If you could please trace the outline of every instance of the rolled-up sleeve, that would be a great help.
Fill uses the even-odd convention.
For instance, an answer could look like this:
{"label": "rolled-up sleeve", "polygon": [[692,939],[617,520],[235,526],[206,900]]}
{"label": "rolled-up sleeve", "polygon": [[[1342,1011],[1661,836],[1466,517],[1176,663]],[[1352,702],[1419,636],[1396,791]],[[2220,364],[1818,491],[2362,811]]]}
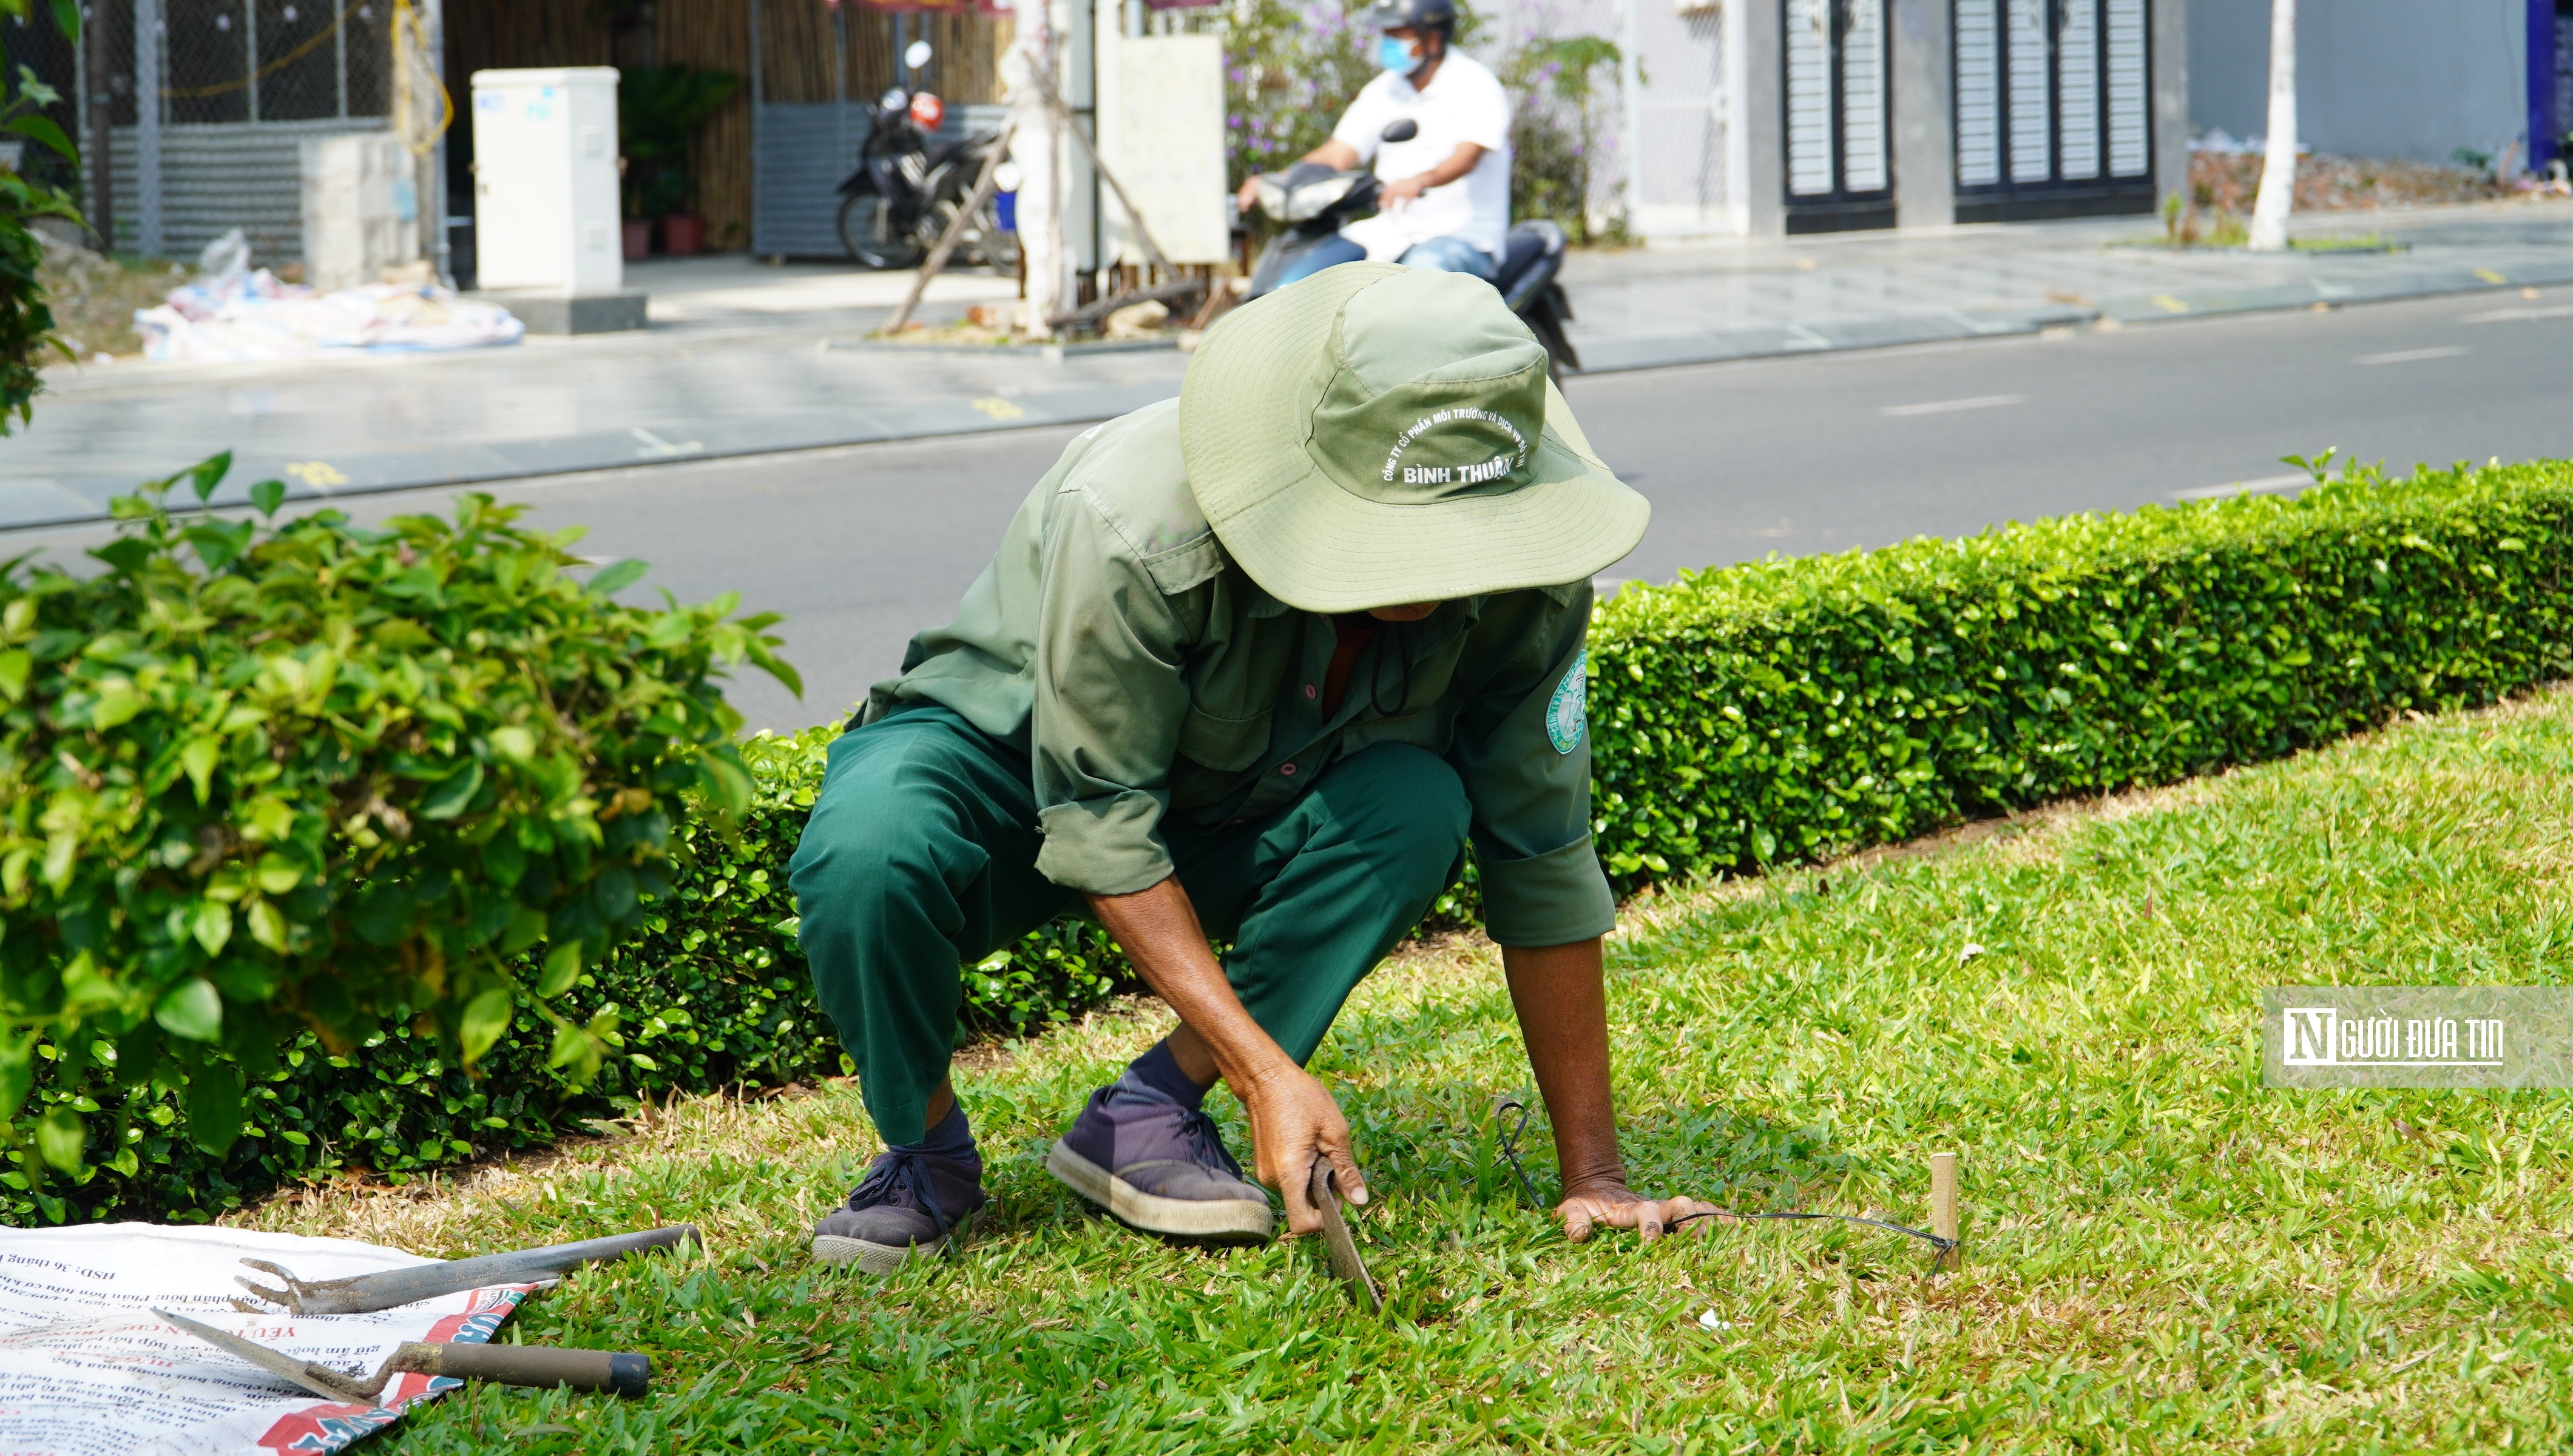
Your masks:
{"label": "rolled-up sleeve", "polygon": [[1590,741],[1582,706],[1586,693],[1583,641],[1590,614],[1591,593],[1585,582],[1562,603],[1543,592],[1514,593],[1479,625],[1509,634],[1514,646],[1476,692],[1460,722],[1454,757],[1473,812],[1472,832],[1487,934],[1500,945],[1530,947],[1566,944],[1603,935],[1615,925],[1615,902],[1593,846],[1589,821]]}
{"label": "rolled-up sleeve", "polygon": [[1184,629],[1179,607],[1161,591],[1132,551],[1077,489],[1056,496],[1044,534],[1041,628],[1035,644],[1032,744],[1034,784],[1044,838],[1036,866],[1051,881],[1084,894],[1121,895],[1148,889],[1173,874],[1173,862],[1159,830],[1189,692],[1182,676]]}

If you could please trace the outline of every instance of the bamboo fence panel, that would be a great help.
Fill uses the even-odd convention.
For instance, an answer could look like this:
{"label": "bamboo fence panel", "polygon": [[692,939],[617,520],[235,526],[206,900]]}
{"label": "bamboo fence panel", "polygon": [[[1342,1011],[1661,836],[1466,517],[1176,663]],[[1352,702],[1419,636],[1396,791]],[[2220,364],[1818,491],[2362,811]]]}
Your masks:
{"label": "bamboo fence panel", "polygon": [[752,201],[752,160],[750,126],[748,0],[656,0],[654,47],[661,63],[728,73],[743,78],[744,86],[701,129],[692,143],[690,163],[697,183],[697,208],[705,223],[709,251],[732,251],[747,248]]}

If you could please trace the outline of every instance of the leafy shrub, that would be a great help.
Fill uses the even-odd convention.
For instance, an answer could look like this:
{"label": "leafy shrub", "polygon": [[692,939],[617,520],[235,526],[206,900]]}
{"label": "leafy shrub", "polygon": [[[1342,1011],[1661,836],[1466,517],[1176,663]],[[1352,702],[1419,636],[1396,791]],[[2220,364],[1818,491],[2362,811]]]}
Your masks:
{"label": "leafy shrub", "polygon": [[[42,385],[39,369],[47,353],[70,354],[53,336],[55,325],[39,275],[43,259],[42,244],[29,225],[37,218],[54,217],[77,223],[81,219],[71,194],[59,185],[30,175],[27,169],[0,168],[0,437],[10,433],[12,415],[22,423],[31,417],[31,401]],[[65,165],[77,164],[77,151],[60,124],[40,111],[58,105],[62,98],[21,64],[12,76],[5,49],[0,49],[0,135],[32,142],[54,152]],[[81,13],[74,0],[51,0],[52,20],[66,38],[78,39]],[[25,26],[30,0],[0,0],[0,16]]]}
{"label": "leafy shrub", "polygon": [[[2399,483],[2363,469],[2290,500],[2266,497],[2051,520],[1977,536],[1689,574],[1668,588],[1631,587],[1600,607],[1591,635],[1595,823],[1602,856],[1620,885],[1817,858],[2056,798],[2175,779],[2230,763],[2272,758],[2405,712],[2474,704],[2573,670],[2573,466],[2424,471]],[[835,728],[745,746],[752,790],[732,838],[701,817],[679,824],[672,889],[641,906],[636,936],[564,991],[552,1010],[571,1022],[613,1014],[597,1078],[577,1093],[543,1076],[550,1022],[522,991],[511,1027],[469,1079],[436,1039],[390,1025],[356,1055],[333,1059],[308,1035],[253,1083],[249,1134],[218,1160],[186,1140],[181,1099],[157,1085],[130,1092],[113,1176],[86,1175],[67,1207],[0,1190],[6,1216],[203,1215],[280,1180],[358,1164],[398,1175],[497,1146],[527,1145],[656,1093],[829,1076],[845,1068],[796,950],[784,875]],[[1096,929],[1065,921],[967,971],[967,1030],[1032,1031],[1133,982]],[[47,1107],[79,1104],[58,1068],[39,1092]],[[1471,875],[1433,914],[1472,917]]]}
{"label": "leafy shrub", "polygon": [[[678,825],[670,891],[643,904],[637,933],[553,1000],[553,1011],[577,1025],[611,1018],[597,1075],[578,1088],[548,1074],[549,1023],[521,992],[510,1028],[468,1076],[451,1049],[403,1025],[387,1025],[346,1056],[333,1056],[310,1033],[294,1038],[271,1068],[251,1078],[243,1136],[223,1155],[210,1154],[189,1140],[184,1090],[150,1086],[99,1093],[123,1129],[117,1148],[56,1193],[19,1188],[24,1173],[0,1173],[0,1221],[146,1216],[205,1218],[279,1183],[364,1167],[398,1178],[494,1150],[542,1145],[590,1120],[627,1114],[642,1099],[733,1086],[809,1082],[848,1071],[834,1030],[814,1002],[783,871],[809,812],[835,726],[784,738],[752,737],[740,750],[753,787],[731,833],[700,815]],[[966,1033],[1026,1034],[1134,984],[1123,960],[1097,928],[1073,921],[1047,927],[967,972]],[[18,1119],[22,1135],[35,1125],[39,1106],[99,1111],[45,1063],[34,1106]]]}
{"label": "leafy shrub", "polygon": [[627,166],[622,183],[624,217],[655,218],[693,210],[697,205],[698,180],[690,158],[701,129],[741,91],[745,78],[733,73],[682,66],[628,66],[619,70],[619,151]]}
{"label": "leafy shrub", "polygon": [[[228,1151],[249,1113],[244,1081],[268,1078],[300,1032],[346,1058],[394,1022],[468,1066],[497,1042],[522,1005],[553,1029],[544,1062],[585,1076],[613,1043],[614,1010],[577,1023],[552,1006],[603,949],[644,929],[643,897],[667,894],[672,824],[689,790],[721,820],[747,807],[749,783],[715,676],[745,658],[794,683],[760,631],[772,618],[731,619],[733,601],[650,612],[610,601],[643,567],[619,562],[583,583],[565,574],[576,530],[542,537],[513,525],[517,509],[467,495],[451,521],[409,515],[369,532],[326,510],[278,526],[168,513],[171,480],[118,501],[119,537],[90,553],[106,569],[88,577],[18,561],[0,570],[0,1113],[17,1111],[32,1087],[42,1038],[54,1097],[33,1128],[40,1158],[0,1177],[35,1184],[45,1164],[78,1174],[97,1089],[183,1092],[188,1137],[212,1156]],[[219,456],[189,474],[199,499],[212,495],[229,463]],[[275,511],[285,488],[272,480],[252,489],[262,511]],[[112,1149],[121,1154],[138,1100],[126,1096]]]}

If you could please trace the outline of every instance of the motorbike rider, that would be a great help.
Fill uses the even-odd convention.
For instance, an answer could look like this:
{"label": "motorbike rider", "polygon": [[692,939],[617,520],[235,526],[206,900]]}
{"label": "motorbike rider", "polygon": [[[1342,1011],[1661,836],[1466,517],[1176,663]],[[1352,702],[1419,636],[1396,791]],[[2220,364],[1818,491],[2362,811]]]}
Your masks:
{"label": "motorbike rider", "polygon": [[[1452,46],[1456,17],[1453,0],[1382,0],[1365,18],[1378,35],[1377,60],[1382,70],[1353,100],[1328,140],[1299,159],[1345,172],[1371,162],[1383,185],[1376,215],[1352,224],[1301,258],[1278,281],[1281,287],[1333,265],[1365,259],[1494,279],[1504,250],[1509,218],[1510,103],[1492,71]],[[1417,125],[1416,135],[1398,143],[1379,140],[1389,124],[1406,118]],[[1245,212],[1256,206],[1256,179],[1246,182],[1239,198]]]}

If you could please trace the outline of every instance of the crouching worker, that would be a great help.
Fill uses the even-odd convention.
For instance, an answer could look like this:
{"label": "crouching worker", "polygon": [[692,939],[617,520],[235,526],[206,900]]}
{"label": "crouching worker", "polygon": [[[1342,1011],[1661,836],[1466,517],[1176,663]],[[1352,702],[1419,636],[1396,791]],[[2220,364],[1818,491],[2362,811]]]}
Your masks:
{"label": "crouching worker", "polygon": [[1236,311],[1206,336],[1176,402],[1147,407],[1081,435],[1025,502],[951,625],[921,634],[838,742],[791,870],[802,945],[887,1149],[814,1235],[814,1257],[882,1272],[942,1247],[986,1200],[977,1143],[948,1077],[965,964],[1086,907],[1179,1016],[1180,1027],[1089,1097],[1047,1160],[1052,1174],[1135,1228],[1202,1239],[1266,1239],[1275,1215],[1200,1105],[1220,1077],[1247,1110],[1259,1180],[1283,1192],[1290,1230],[1318,1227],[1305,1187],[1314,1159],[1327,1156],[1352,1202],[1366,1196],[1342,1111],[1304,1067],[1349,994],[1476,853],[1487,919],[1556,1137],[1571,1235],[1605,1223],[1655,1236],[1698,1203],[1629,1191],[1613,1126],[1600,945],[1615,908],[1590,839],[1583,641],[1594,575],[1637,544],[1649,507],[1599,462],[1548,379],[1545,353],[1486,284],[1469,277],[1361,263],[1335,269]]}

